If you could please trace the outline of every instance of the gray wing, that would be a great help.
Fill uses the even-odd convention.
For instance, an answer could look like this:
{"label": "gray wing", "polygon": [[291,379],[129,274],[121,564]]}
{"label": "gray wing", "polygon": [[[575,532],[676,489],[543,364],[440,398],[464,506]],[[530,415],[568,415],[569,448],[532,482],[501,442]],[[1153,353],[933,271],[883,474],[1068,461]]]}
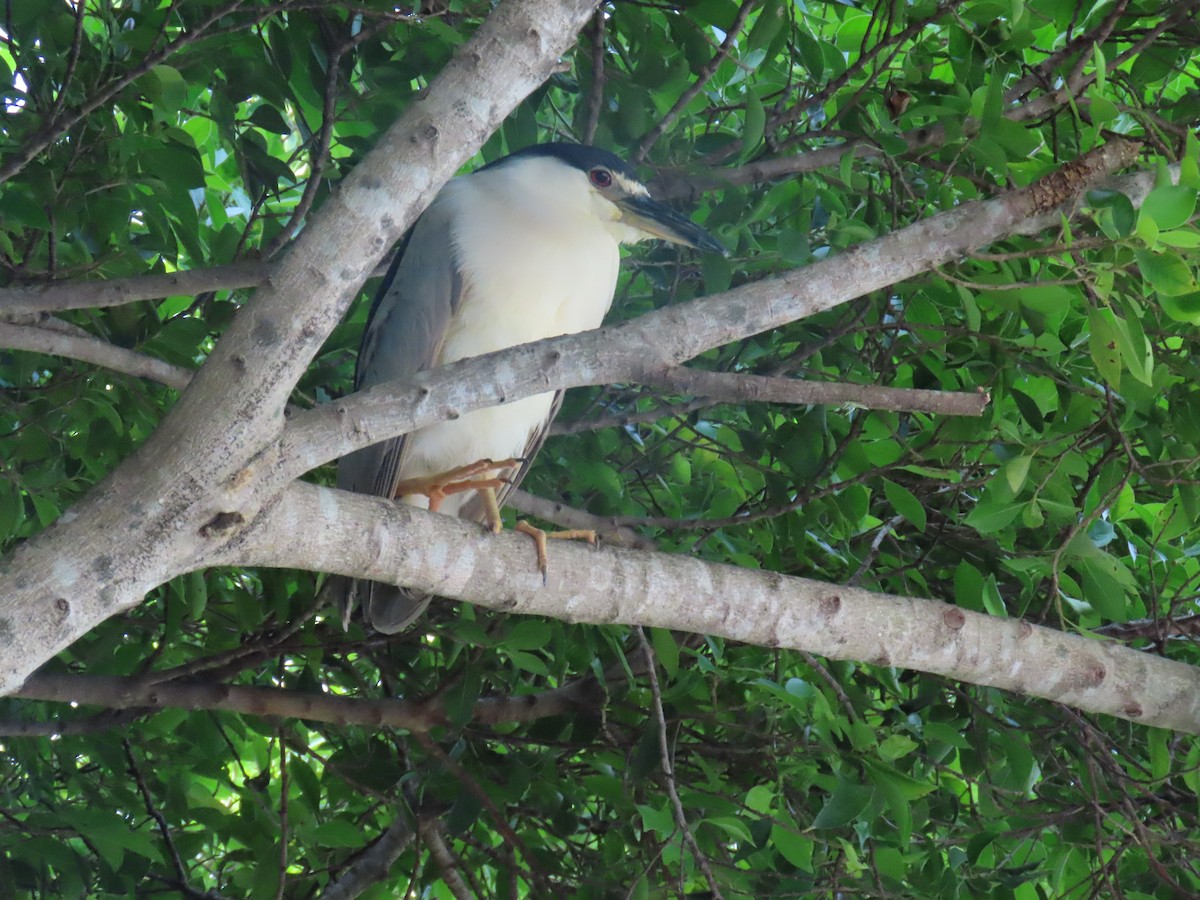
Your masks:
{"label": "gray wing", "polygon": [[[462,279],[453,250],[448,209],[435,201],[403,242],[375,298],[360,347],[355,377],[355,390],[363,390],[388,381],[408,377],[436,365],[452,315],[462,296]],[[406,441],[402,436],[360,450],[340,460],[338,472],[338,488],[381,496],[392,496],[398,478]]]}
{"label": "gray wing", "polygon": [[[411,376],[437,364],[452,314],[461,300],[463,282],[451,239],[450,205],[434,201],[404,240],[376,296],[361,343],[355,377],[355,390],[362,390],[388,381]],[[430,597],[390,585],[344,579],[332,587],[346,625],[356,599],[362,597],[367,620],[378,630],[390,634],[406,627],[427,607]],[[337,484],[340,489],[392,498],[405,454],[406,439],[402,436],[357,451],[339,461]]]}

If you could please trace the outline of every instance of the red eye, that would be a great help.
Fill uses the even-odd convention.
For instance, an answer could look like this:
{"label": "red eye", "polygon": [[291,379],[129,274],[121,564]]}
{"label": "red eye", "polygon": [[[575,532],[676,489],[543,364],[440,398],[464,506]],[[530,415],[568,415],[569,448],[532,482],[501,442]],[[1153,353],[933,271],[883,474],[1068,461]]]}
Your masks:
{"label": "red eye", "polygon": [[613,178],[611,172],[603,168],[595,168],[589,171],[589,178],[592,184],[599,188],[606,188],[611,186],[613,182]]}

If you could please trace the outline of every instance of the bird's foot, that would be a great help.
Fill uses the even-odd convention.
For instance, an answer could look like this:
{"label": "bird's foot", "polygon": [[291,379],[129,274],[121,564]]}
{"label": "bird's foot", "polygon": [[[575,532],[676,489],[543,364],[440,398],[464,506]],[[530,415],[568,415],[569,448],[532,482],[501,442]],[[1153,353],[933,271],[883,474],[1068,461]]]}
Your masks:
{"label": "bird's foot", "polygon": [[594,546],[599,542],[595,531],[578,529],[548,532],[534,526],[523,520],[518,520],[513,529],[529,536],[534,540],[537,551],[537,564],[545,584],[548,570],[548,558],[547,543],[548,539],[583,540]]}
{"label": "bird's foot", "polygon": [[428,498],[430,511],[437,512],[441,504],[448,496],[468,491],[482,491],[491,493],[508,483],[508,479],[497,477],[476,478],[476,476],[489,472],[518,466],[525,461],[519,458],[512,458],[495,461],[487,458],[431,476],[398,481],[394,494],[396,498],[419,493]]}

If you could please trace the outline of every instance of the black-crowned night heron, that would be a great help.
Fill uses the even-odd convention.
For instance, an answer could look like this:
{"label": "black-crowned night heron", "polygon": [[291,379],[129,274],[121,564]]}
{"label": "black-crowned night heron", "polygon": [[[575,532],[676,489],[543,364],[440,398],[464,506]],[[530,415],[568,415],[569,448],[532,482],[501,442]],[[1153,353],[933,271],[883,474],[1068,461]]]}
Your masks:
{"label": "black-crowned night heron", "polygon": [[[446,184],[406,237],[375,299],[358,357],[354,387],[362,389],[466,358],[549,337],[599,327],[612,302],[618,278],[620,244],[655,238],[723,254],[724,248],[692,222],[652,198],[631,167],[610,152],[586,146],[550,142],[515,153]],[[561,404],[561,391],[540,394],[498,407],[478,410],[357,452],[340,460],[338,487],[386,497],[499,527],[499,508],[524,476]],[[358,598],[362,600],[367,621],[378,631],[392,633],[407,627],[425,608],[431,597],[387,584],[341,581],[339,598],[345,621]]]}

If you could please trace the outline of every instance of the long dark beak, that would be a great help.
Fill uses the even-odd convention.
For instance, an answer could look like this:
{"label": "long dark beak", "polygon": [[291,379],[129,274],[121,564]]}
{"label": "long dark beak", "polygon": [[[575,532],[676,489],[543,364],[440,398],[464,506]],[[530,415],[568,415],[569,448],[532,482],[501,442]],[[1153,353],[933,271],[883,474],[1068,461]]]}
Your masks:
{"label": "long dark beak", "polygon": [[617,202],[621,209],[623,221],[656,238],[702,250],[728,256],[730,252],[708,233],[671,208],[647,196],[638,195],[622,198]]}

